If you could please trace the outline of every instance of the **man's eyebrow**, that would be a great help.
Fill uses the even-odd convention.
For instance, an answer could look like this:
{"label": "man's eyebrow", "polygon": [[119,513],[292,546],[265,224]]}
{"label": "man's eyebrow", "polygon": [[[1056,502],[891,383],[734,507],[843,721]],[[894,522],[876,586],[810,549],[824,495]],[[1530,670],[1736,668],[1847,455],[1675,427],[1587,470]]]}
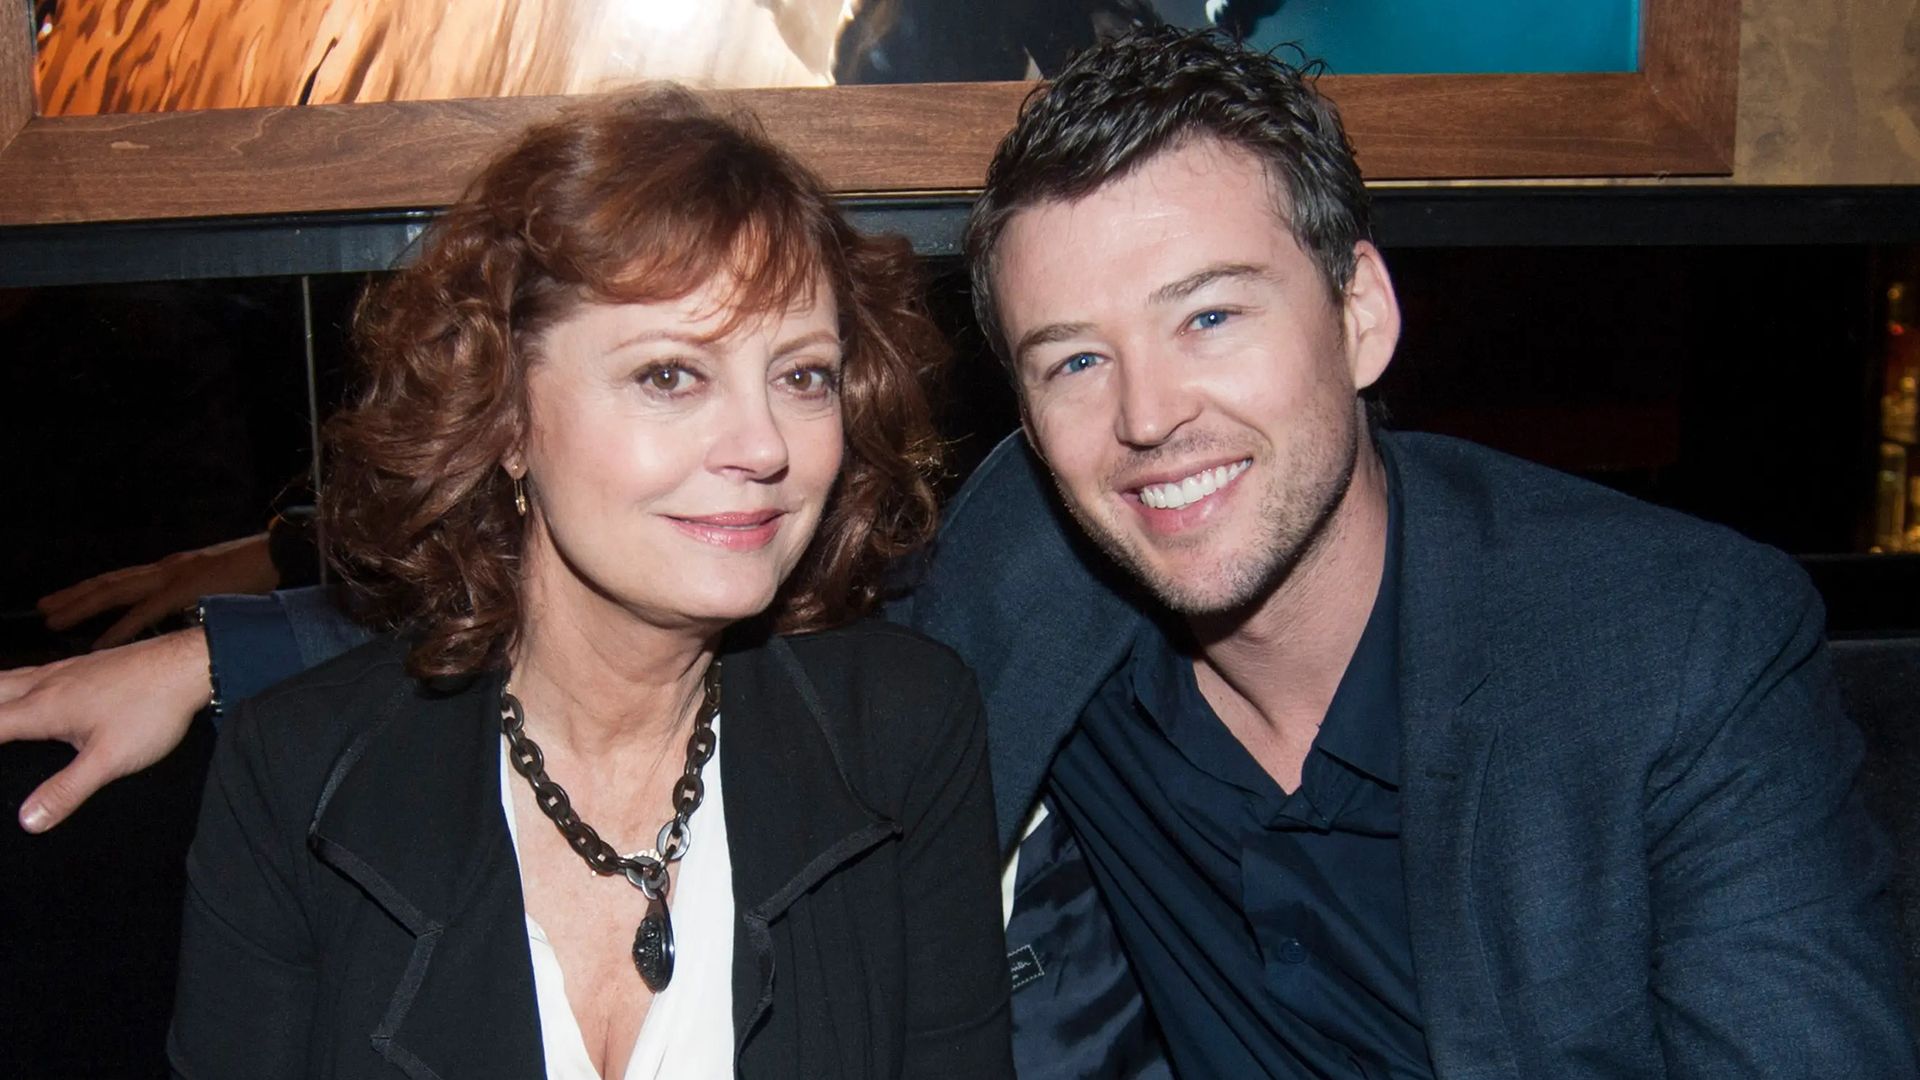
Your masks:
{"label": "man's eyebrow", "polygon": [[1272,276],[1270,270],[1264,266],[1242,263],[1213,265],[1154,290],[1148,297],[1149,305],[1159,305],[1182,300],[1206,286],[1222,279],[1243,278],[1264,278]]}
{"label": "man's eyebrow", "polygon": [[1029,351],[1040,346],[1066,341],[1087,332],[1093,327],[1089,322],[1051,323],[1030,331],[1021,337],[1014,350],[1014,359],[1016,367],[1020,365]]}

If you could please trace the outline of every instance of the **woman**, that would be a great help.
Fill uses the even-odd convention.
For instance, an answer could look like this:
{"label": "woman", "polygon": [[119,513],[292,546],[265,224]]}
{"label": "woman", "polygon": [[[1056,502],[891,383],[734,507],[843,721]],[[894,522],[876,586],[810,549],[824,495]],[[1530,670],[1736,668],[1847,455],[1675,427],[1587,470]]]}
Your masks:
{"label": "woman", "polygon": [[949,653],[902,630],[854,621],[874,600],[884,565],[932,530],[934,440],[920,383],[939,338],[916,309],[909,251],[855,235],[791,157],[680,91],[658,91],[591,108],[533,130],[491,164],[430,234],[418,261],[368,297],[355,324],[368,372],[356,402],[332,424],[327,534],[369,617],[397,631],[243,705],[222,734],[191,855],[179,996],[168,1049],[184,1076],[503,1076],[600,1077],[1008,1075],[1007,995],[982,728],[971,678]]}

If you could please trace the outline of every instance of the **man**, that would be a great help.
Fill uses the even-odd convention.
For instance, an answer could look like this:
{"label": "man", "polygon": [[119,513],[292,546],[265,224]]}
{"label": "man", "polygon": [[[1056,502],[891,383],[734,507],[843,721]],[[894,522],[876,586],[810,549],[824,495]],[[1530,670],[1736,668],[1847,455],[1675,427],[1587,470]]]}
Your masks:
{"label": "man", "polygon": [[[1811,589],[1785,559],[1716,530],[1452,441],[1369,434],[1357,395],[1386,368],[1398,333],[1398,305],[1367,231],[1365,193],[1332,110],[1288,71],[1208,39],[1150,35],[1094,49],[1028,109],[995,158],[968,242],[982,324],[996,330],[1022,403],[1025,432],[1072,518],[1126,579],[1103,593],[1098,559],[1068,555],[1073,537],[1044,530],[1045,509],[1012,497],[1022,458],[1003,453],[956,503],[913,621],[961,648],[985,680],[1003,825],[1038,788],[1072,829],[1181,1074],[1371,1076],[1910,1075],[1914,1066],[1878,891],[1885,865],[1853,789],[1859,739],[1838,712]],[[991,573],[1006,581],[1007,611],[976,595]]]}
{"label": "man", "polygon": [[[1155,1072],[1155,1028],[1175,1073],[1196,1077],[1913,1076],[1916,1066],[1882,891],[1888,860],[1855,788],[1861,740],[1839,711],[1813,591],[1787,558],[1725,532],[1459,442],[1375,431],[1359,398],[1393,357],[1400,315],[1383,259],[1369,240],[1366,194],[1334,111],[1292,69],[1206,37],[1147,31],[1093,48],[1030,104],[996,156],[968,235],[977,304],[1018,388],[1025,438],[1000,447],[956,498],[923,581],[893,614],[954,645],[979,672],[988,707],[1002,840],[1022,844],[1009,932],[1022,1072],[1080,1076]],[[308,661],[335,647],[326,620],[276,618],[233,662],[279,653]]]}

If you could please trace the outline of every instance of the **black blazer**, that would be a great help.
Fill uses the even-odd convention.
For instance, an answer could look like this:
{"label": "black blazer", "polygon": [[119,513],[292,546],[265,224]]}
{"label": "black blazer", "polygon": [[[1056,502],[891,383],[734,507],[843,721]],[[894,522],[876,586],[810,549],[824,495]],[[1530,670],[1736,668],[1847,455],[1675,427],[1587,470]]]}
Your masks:
{"label": "black blazer", "polygon": [[[544,1069],[518,871],[499,801],[498,674],[440,693],[404,675],[404,645],[388,638],[348,653],[245,704],[221,733],[189,862],[179,990],[168,1047],[173,1068],[184,1077],[533,1077]],[[900,628],[866,622],[837,632],[760,641],[724,656],[721,753],[737,918],[733,978],[737,1074],[749,1078],[1010,1076],[1007,970],[999,917],[996,853],[979,700],[970,674],[952,653]]]}

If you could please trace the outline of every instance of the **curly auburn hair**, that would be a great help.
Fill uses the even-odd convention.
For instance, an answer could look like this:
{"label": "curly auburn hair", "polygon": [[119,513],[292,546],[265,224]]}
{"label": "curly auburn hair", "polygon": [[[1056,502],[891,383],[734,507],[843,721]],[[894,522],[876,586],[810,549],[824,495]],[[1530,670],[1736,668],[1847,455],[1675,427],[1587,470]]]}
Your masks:
{"label": "curly auburn hair", "polygon": [[836,299],[844,353],[840,389],[845,461],[815,537],[770,611],[773,630],[796,633],[850,621],[875,605],[887,564],[930,538],[938,516],[931,484],[942,458],[926,391],[946,359],[946,342],[924,312],[918,265],[905,239],[860,235],[844,220],[817,179],[745,116],[719,114],[685,89],[658,88],[585,106],[530,129],[494,158],[425,236],[417,259],[363,297],[352,326],[363,369],[354,402],[328,424],[329,476],[320,504],[330,557],[351,589],[363,620],[413,635],[409,667],[420,678],[469,674],[501,663],[521,628],[520,559],[527,536],[501,459],[524,442],[528,424],[527,375],[542,333],[582,302],[660,302],[680,299],[722,274],[734,284],[734,321],[790,306],[824,280]]}

